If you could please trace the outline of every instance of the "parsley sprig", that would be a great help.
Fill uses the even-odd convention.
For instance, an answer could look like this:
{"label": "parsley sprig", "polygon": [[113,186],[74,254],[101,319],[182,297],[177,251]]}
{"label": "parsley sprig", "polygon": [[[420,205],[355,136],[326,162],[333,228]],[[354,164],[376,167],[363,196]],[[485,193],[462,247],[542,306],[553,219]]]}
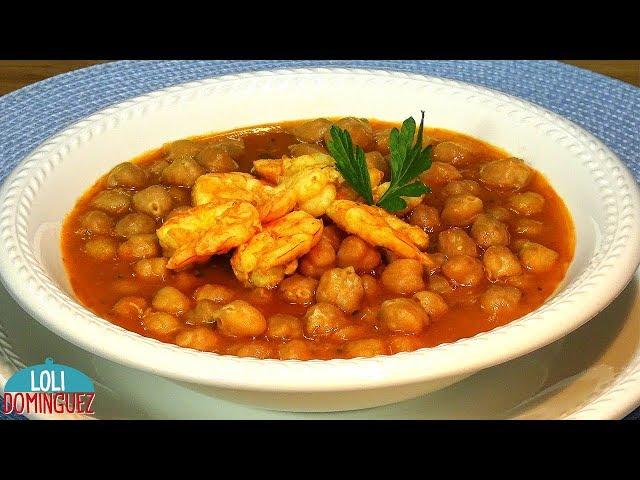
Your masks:
{"label": "parsley sprig", "polygon": [[354,147],[349,133],[345,130],[333,125],[330,129],[331,140],[327,141],[327,147],[331,155],[335,160],[337,168],[344,178],[351,186],[369,205],[373,204],[373,197],[370,178],[363,149],[359,146]]}
{"label": "parsley sprig", "polygon": [[411,182],[431,166],[431,146],[422,149],[424,117],[424,111],[422,111],[420,126],[418,130],[415,145],[413,141],[416,130],[416,123],[412,116],[403,122],[400,131],[396,128],[392,129],[389,137],[391,177],[390,186],[379,200],[378,205],[391,212],[402,210],[407,206],[406,202],[402,197],[417,197],[430,191],[429,187],[419,181]]}
{"label": "parsley sprig", "polygon": [[[376,204],[390,212],[400,211],[408,205],[402,197],[417,197],[430,191],[429,187],[425,185],[419,180],[413,181],[431,166],[431,146],[422,149],[424,117],[423,110],[420,125],[416,136],[416,122],[411,116],[403,122],[400,130],[393,128],[389,136],[391,179],[389,187]],[[348,132],[333,125],[330,130],[331,139],[327,143],[327,148],[335,160],[337,168],[345,179],[358,194],[363,197],[367,204],[373,204],[373,197],[370,179],[364,152],[360,146],[353,146],[351,138]]]}

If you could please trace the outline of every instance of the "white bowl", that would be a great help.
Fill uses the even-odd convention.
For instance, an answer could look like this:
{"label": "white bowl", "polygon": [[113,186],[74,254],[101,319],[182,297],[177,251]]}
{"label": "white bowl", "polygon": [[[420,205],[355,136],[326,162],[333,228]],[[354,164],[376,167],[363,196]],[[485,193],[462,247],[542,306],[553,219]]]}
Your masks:
{"label": "white bowl", "polygon": [[[0,190],[0,277],[10,293],[30,315],[55,333],[86,350],[125,365],[155,373],[216,396],[273,409],[305,411],[349,410],[381,405],[412,398],[451,384],[484,368],[510,360],[548,344],[582,325],[612,301],[629,281],[640,260],[640,197],[637,184],[618,158],[598,140],[575,125],[539,107],[495,91],[455,81],[396,72],[343,69],[295,69],[226,76],[176,86],[127,101],[90,116],[44,143],[17,166]],[[398,121],[425,108],[427,124],[459,131],[500,146],[544,173],[568,206],[576,225],[576,255],[559,290],[539,309],[507,325],[457,342],[390,356],[345,360],[282,361],[224,356],[177,347],[130,332],[94,315],[75,300],[61,260],[59,239],[62,221],[80,195],[112,166],[173,139],[257,124],[316,117],[349,115]]]}

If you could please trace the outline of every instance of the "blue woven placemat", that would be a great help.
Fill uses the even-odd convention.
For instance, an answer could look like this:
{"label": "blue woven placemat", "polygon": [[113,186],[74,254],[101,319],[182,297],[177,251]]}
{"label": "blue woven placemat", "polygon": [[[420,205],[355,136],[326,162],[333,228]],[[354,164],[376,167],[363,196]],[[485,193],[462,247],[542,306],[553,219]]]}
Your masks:
{"label": "blue woven placemat", "polygon": [[[26,87],[0,98],[0,182],[22,158],[44,140],[85,116],[115,103],[161,88],[193,80],[214,76],[267,69],[301,67],[354,67],[393,70],[439,76],[483,85],[536,103],[573,121],[598,137],[621,157],[636,177],[640,180],[640,89],[625,83],[555,61],[147,61],[143,62],[123,61],[100,65],[60,75]],[[640,419],[640,408],[627,418]]]}

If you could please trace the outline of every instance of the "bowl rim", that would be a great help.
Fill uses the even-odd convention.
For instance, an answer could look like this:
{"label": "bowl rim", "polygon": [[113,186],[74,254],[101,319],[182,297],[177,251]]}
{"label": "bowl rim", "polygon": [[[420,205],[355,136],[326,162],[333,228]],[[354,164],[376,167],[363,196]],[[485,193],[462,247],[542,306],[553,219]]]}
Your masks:
{"label": "bowl rim", "polygon": [[[640,189],[626,167],[614,153],[595,137],[565,118],[524,100],[475,84],[425,75],[386,70],[351,68],[291,68],[219,76],[175,85],[122,101],[81,119],[43,142],[26,156],[7,177],[0,188],[0,238],[4,247],[0,260],[0,279],[12,297],[35,319],[53,332],[84,349],[115,362],[175,379],[227,388],[290,392],[346,391],[422,382],[435,379],[465,375],[518,357],[554,341],[582,325],[609,304],[629,282],[640,261],[640,243],[632,241],[640,236]],[[127,115],[163,101],[174,101],[197,91],[243,80],[267,81],[309,75],[371,76],[377,78],[423,82],[460,90],[467,94],[482,97],[499,108],[510,108],[515,120],[532,123],[547,134],[566,141],[587,153],[583,162],[599,183],[603,204],[619,215],[609,218],[600,251],[591,260],[585,271],[538,309],[503,326],[460,340],[414,351],[367,358],[299,361],[247,358],[197,351],[162,342],[127,330],[97,316],[53,284],[29,247],[27,235],[27,218],[31,204],[46,176],[63,157],[59,153],[84,132],[90,139],[91,129],[119,115]],[[555,323],[539,321],[539,316],[553,312],[563,314]],[[597,284],[607,285],[598,295],[593,295]],[[580,304],[579,314],[571,310],[578,300]],[[609,166],[603,175],[601,164]]]}

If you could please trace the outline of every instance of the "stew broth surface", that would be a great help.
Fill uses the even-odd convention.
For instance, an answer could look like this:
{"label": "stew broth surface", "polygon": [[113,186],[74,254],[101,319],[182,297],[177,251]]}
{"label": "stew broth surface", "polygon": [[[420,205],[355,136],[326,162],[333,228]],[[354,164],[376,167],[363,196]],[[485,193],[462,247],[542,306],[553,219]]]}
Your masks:
{"label": "stew broth surface", "polygon": [[[425,290],[438,290],[449,307],[445,314],[431,317],[420,333],[409,334],[384,328],[378,320],[362,319],[363,312],[374,311],[387,299],[412,298],[412,294],[400,295],[387,289],[380,280],[385,261],[369,273],[378,280],[379,293],[373,298],[365,298],[356,312],[346,316],[349,325],[356,325],[355,333],[316,338],[307,334],[300,338],[303,354],[283,354],[281,348],[290,341],[271,337],[264,334],[253,337],[235,337],[219,334],[214,322],[205,326],[215,334],[215,341],[182,345],[220,353],[276,358],[346,358],[371,355],[371,350],[362,343],[362,339],[377,339],[383,351],[374,349],[374,353],[387,353],[433,346],[471,336],[503,325],[536,309],[552,294],[561,282],[572,259],[574,250],[574,231],[571,218],[562,200],[539,172],[533,171],[532,179],[523,191],[539,193],[545,199],[541,212],[526,216],[509,211],[509,218],[503,219],[511,236],[509,247],[516,252],[517,240],[529,239],[558,253],[552,269],[543,273],[526,272],[513,283],[523,293],[518,303],[507,311],[491,314],[481,308],[480,296],[492,282],[486,279],[479,286],[465,287],[448,280],[451,292],[444,292],[431,277],[444,278],[441,269],[431,275],[424,273]],[[113,312],[114,305],[125,296],[144,297],[146,315],[156,292],[164,286],[173,286],[190,298],[191,307],[196,306],[192,296],[195,289],[206,284],[224,285],[233,291],[235,300],[246,300],[267,318],[275,314],[287,314],[302,319],[310,306],[291,303],[283,299],[278,289],[247,288],[237,280],[230,265],[231,253],[216,255],[206,262],[180,271],[165,271],[164,277],[153,280],[137,278],[133,267],[138,259],[95,258],[87,253],[86,242],[97,236],[82,225],[83,215],[96,208],[90,204],[99,192],[107,189],[107,176],[104,176],[82,196],[65,220],[62,233],[63,260],[75,294],[80,301],[97,315],[129,330],[167,342],[176,343],[176,337],[181,331],[196,328],[187,324],[187,314],[176,315],[182,328],[169,334],[157,334],[146,328],[143,314],[127,316]],[[300,143],[289,131],[303,121],[226,132],[192,139],[196,144],[205,145],[222,137],[241,138],[244,142],[244,151],[235,157],[240,172],[250,172],[255,159],[276,159],[289,155],[289,146]],[[443,129],[424,129],[433,144],[449,140],[463,145],[476,161],[456,167],[462,178],[477,181],[480,186],[477,196],[482,200],[485,212],[493,206],[504,206],[513,192],[489,188],[479,180],[479,168],[492,160],[508,158],[510,154],[479,140]],[[167,158],[166,148],[159,148],[131,161],[148,171],[148,185],[159,183],[158,175],[150,173],[155,162]],[[432,188],[421,203],[434,207],[441,213],[447,196],[443,191],[448,183],[426,182]],[[173,186],[174,207],[189,206],[190,188]],[[449,228],[441,223],[429,229],[429,253],[438,252],[438,233]],[[534,234],[521,234],[523,220],[541,222],[541,231]],[[374,133],[397,125],[381,121],[369,120]],[[131,205],[124,213],[112,216],[116,221],[135,209]],[[125,241],[112,232],[107,236],[121,242]],[[325,227],[333,222],[322,217]],[[479,248],[479,261],[486,249]],[[157,218],[156,229],[165,219]],[[464,226],[464,230],[469,234],[471,226]],[[510,283],[502,279],[499,284]]]}

